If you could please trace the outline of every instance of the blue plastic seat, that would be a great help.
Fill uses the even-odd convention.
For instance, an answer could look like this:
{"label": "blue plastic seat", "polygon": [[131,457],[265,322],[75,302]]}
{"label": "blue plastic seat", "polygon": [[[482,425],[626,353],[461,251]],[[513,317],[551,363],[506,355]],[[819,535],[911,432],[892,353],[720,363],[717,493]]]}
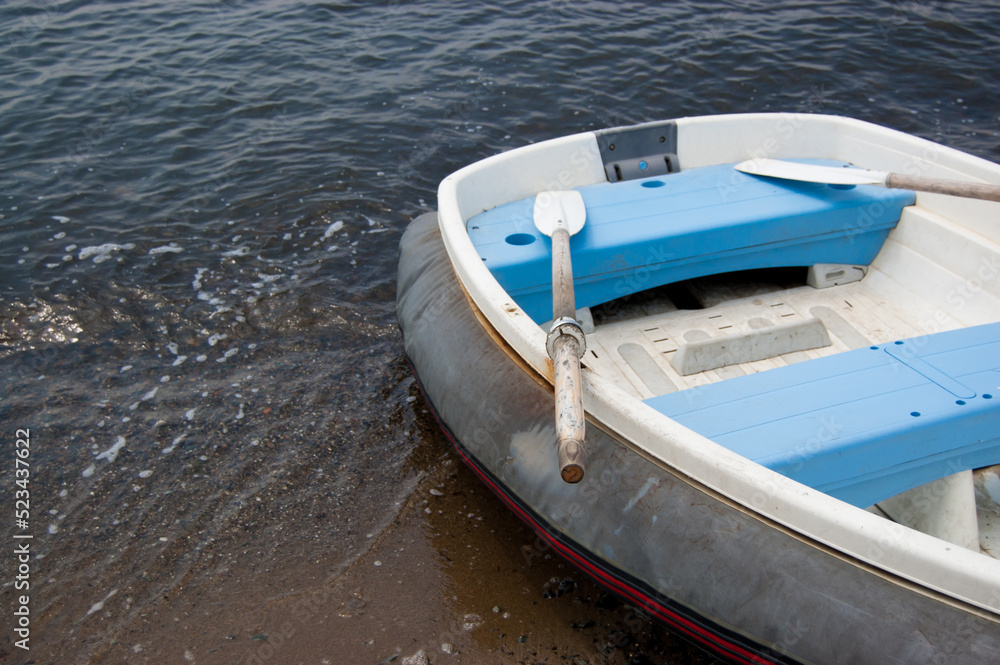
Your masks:
{"label": "blue plastic seat", "polygon": [[903,491],[963,470],[1000,463],[1000,322],[864,348],[648,399],[646,403],[695,431],[775,471],[862,508]]}
{"label": "blue plastic seat", "polygon": [[[881,248],[890,230],[897,224],[903,207],[914,202],[913,192],[870,186],[835,188],[827,185],[758,178],[738,173],[731,164],[691,169],[668,175],[614,183],[602,183],[580,188],[588,212],[584,229],[570,240],[577,307],[592,306],[657,286],[707,275],[764,267],[808,266],[819,263],[869,265]],[[493,275],[529,316],[539,323],[551,319],[551,241],[536,230],[532,218],[534,196],[475,215],[468,222],[469,235]],[[829,160],[810,160],[814,163],[843,165]]]}

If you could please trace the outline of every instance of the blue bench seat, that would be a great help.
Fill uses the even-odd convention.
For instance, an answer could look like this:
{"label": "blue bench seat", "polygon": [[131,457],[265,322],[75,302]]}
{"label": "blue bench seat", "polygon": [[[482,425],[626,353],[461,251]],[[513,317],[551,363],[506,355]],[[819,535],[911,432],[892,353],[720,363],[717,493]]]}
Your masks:
{"label": "blue bench seat", "polygon": [[[570,238],[577,307],[593,306],[643,290],[700,276],[764,267],[810,266],[819,263],[869,265],[899,219],[903,207],[914,202],[913,192],[870,186],[836,188],[826,185],[753,177],[737,172],[731,164],[690,169],[669,175],[612,183],[601,183],[580,188],[588,213],[583,231]],[[534,196],[475,215],[467,223],[470,238],[497,281],[538,324],[551,319],[551,241],[536,230],[532,218]],[[830,160],[809,160],[813,163],[844,165]]]}
{"label": "blue bench seat", "polygon": [[963,470],[1000,463],[1000,322],[864,348],[648,399],[646,403],[673,419],[736,452],[797,481],[864,508],[900,492]]}

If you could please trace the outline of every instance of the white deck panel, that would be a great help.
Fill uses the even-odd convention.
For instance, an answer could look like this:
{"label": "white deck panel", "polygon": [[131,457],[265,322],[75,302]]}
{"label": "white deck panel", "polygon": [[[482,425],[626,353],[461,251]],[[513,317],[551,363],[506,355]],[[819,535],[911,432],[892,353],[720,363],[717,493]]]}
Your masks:
{"label": "white deck panel", "polygon": [[[931,332],[920,327],[920,321],[939,321],[938,310],[928,302],[913,298],[902,301],[885,292],[885,280],[875,280],[872,274],[865,281],[818,290],[806,285],[785,291],[741,298],[705,309],[676,311],[598,325],[588,339],[587,365],[639,399],[655,396],[640,376],[642,371],[624,359],[619,349],[625,344],[636,344],[646,350],[657,371],[680,390],[707,384],[744,374],[751,374],[814,358],[835,354],[865,345],[885,343]],[[830,334],[831,346],[789,353],[765,360],[737,364],[684,377],[670,363],[672,357],[689,336],[705,335],[716,337],[736,332],[753,333],[763,320],[775,326],[812,317],[822,320]],[[962,328],[962,323],[949,315],[945,322],[952,325],[934,330]],[[870,284],[880,282],[884,290],[879,290]]]}

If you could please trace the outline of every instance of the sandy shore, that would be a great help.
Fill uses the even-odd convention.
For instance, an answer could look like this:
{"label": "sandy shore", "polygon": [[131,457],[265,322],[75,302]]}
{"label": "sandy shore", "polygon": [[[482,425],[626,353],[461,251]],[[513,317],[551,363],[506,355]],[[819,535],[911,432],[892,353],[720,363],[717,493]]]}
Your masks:
{"label": "sandy shore", "polygon": [[[429,426],[411,462],[425,472],[391,524],[379,533],[364,534],[370,547],[348,569],[328,579],[317,579],[317,568],[290,559],[286,569],[229,570],[203,583],[177,586],[175,591],[155,604],[154,609],[134,618],[90,663],[154,663],[324,665],[347,663],[443,664],[558,663],[709,663],[713,660],[623,604],[553,554],[488,491]],[[54,663],[70,653],[73,644],[67,641],[52,653]]]}

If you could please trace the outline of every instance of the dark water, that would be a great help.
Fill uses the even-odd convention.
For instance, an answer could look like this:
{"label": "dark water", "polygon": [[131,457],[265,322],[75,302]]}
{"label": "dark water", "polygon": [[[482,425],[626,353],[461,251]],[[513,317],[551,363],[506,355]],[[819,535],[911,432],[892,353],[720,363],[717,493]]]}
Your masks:
{"label": "dark water", "polygon": [[[223,599],[231,612],[343,574],[365,554],[437,468],[446,445],[431,427],[403,356],[394,316],[396,246],[409,218],[434,207],[436,184],[449,172],[489,154],[576,131],[679,116],[752,111],[823,112],[857,116],[1000,161],[1000,7],[979,2],[535,2],[307,3],[282,0],[167,3],[13,2],[0,4],[0,448],[0,500],[14,512],[16,429],[30,429],[30,524],[26,532],[3,518],[3,551],[13,549],[13,533],[31,533],[32,653],[20,651],[6,627],[0,652],[13,662],[119,662],[111,649],[174,597]],[[14,557],[2,556],[4,608],[14,607]]]}

